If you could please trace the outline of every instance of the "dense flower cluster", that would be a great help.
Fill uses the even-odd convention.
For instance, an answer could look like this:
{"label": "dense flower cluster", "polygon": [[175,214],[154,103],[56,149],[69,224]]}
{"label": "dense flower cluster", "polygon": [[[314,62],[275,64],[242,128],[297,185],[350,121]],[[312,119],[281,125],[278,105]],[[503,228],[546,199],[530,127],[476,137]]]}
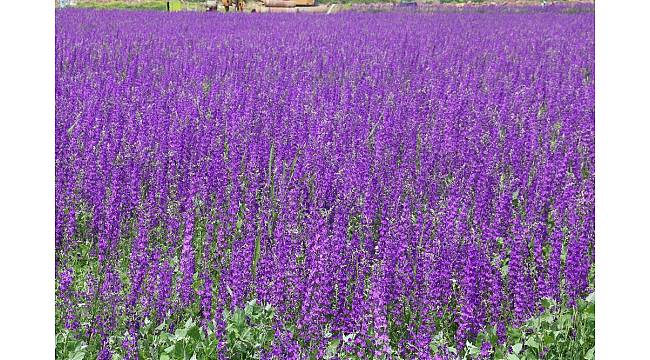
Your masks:
{"label": "dense flower cluster", "polygon": [[377,358],[391,353],[424,359],[430,356],[429,346],[444,318],[454,326],[454,341],[461,346],[483,329],[520,323],[539,312],[541,298],[548,297],[570,304],[586,293],[594,261],[594,13],[567,14],[557,11],[518,13],[346,13],[333,16],[241,15],[63,10],[56,13],[56,255],[57,315],[65,327],[83,337],[101,339],[107,359],[116,350],[137,358],[138,330],[145,320],[177,326],[190,316],[216,325],[216,335],[224,333],[223,311],[241,307],[251,298],[273,305],[280,323],[270,355],[280,358],[324,357],[328,336],[356,335],[345,347]]}

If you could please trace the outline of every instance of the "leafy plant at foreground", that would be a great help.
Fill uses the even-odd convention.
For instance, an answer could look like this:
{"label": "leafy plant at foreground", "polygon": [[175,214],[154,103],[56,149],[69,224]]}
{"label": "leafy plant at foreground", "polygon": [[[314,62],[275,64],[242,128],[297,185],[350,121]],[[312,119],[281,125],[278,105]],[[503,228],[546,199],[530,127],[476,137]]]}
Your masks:
{"label": "leafy plant at foreground", "polygon": [[243,309],[238,309],[232,312],[225,311],[226,327],[226,335],[227,354],[229,358],[234,360],[259,359],[262,351],[268,350],[273,341],[275,333],[273,325],[275,313],[269,304],[263,305],[257,303],[256,300],[250,300]]}
{"label": "leafy plant at foreground", "polygon": [[[434,359],[485,359],[526,360],[549,359],[595,359],[595,296],[593,292],[585,299],[580,299],[574,308],[559,305],[552,299],[543,299],[544,313],[527,321],[520,327],[508,328],[506,341],[499,341],[495,327],[481,333],[472,341],[468,341],[464,349],[459,350],[444,341],[444,335],[440,332],[429,345],[434,354]],[[215,335],[213,322],[203,329],[194,321],[190,319],[172,333],[164,331],[167,326],[163,323],[154,329],[149,320],[141,329],[142,345],[141,355],[143,359],[177,360],[210,359],[216,358],[219,341]],[[235,360],[260,359],[262,354],[269,350],[275,339],[275,313],[271,306],[258,304],[255,300],[250,300],[244,308],[224,313],[226,328],[225,338],[228,358]],[[333,337],[326,334],[329,339],[323,359],[364,359],[363,350],[355,345],[356,333]],[[82,340],[73,339],[69,331],[65,330],[57,336],[56,359],[81,360],[88,358],[88,345]],[[121,355],[115,354],[112,359],[120,359]],[[399,354],[394,354],[393,358],[400,359]]]}
{"label": "leafy plant at foreground", "polygon": [[595,358],[595,296],[592,292],[587,298],[578,300],[575,307],[559,306],[553,299],[542,299],[544,313],[527,321],[520,327],[512,327],[507,330],[507,339],[504,343],[500,343],[494,328],[479,334],[474,342],[467,342],[462,359],[485,358],[516,360],[561,359],[581,359],[590,360]]}
{"label": "leafy plant at foreground", "polygon": [[[210,323],[202,327],[194,319],[189,319],[180,327],[169,333],[169,324],[163,323],[155,327],[150,320],[146,319],[139,333],[140,342],[139,356],[143,359],[180,360],[212,359],[217,358],[217,349],[221,347],[220,340],[215,333],[215,323]],[[275,332],[274,327],[275,313],[271,306],[258,304],[256,300],[248,301],[244,308],[224,312],[225,330],[225,346],[228,359],[239,360],[260,359],[262,353],[268,351],[274,339]],[[92,356],[88,346],[84,340],[74,338],[67,329],[57,335],[55,355],[57,359],[82,360]],[[113,339],[113,341],[128,341],[128,333],[122,337]],[[123,355],[116,353],[111,359],[121,359]]]}

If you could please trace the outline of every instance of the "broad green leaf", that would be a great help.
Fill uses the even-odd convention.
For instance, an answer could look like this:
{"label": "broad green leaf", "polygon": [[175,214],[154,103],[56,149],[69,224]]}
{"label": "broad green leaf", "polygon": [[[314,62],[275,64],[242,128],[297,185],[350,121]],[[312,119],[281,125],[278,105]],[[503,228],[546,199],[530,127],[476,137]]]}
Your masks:
{"label": "broad green leaf", "polygon": [[192,318],[189,318],[185,323],[184,327],[187,328],[188,328],[194,325],[194,322]]}
{"label": "broad green leaf", "polygon": [[547,324],[552,324],[554,321],[554,317],[552,314],[548,313],[543,313],[545,314],[540,315],[540,321]]}
{"label": "broad green leaf", "polygon": [[64,343],[66,340],[67,336],[67,332],[63,334],[56,334],[56,343]]}
{"label": "broad green leaf", "polygon": [[586,360],[593,360],[595,357],[595,347],[591,347],[587,352],[587,353],[584,358]]}
{"label": "broad green leaf", "polygon": [[525,343],[526,346],[537,349],[538,347],[539,349],[539,345],[534,338],[530,337],[532,338],[527,339],[527,341]]}
{"label": "broad green leaf", "polygon": [[555,339],[553,335],[549,333],[546,333],[543,338],[543,342],[545,346],[547,346],[551,345],[554,341]]}
{"label": "broad green leaf", "polygon": [[508,360],[520,360],[518,356],[514,354],[508,354],[507,359]]}
{"label": "broad green leaf", "polygon": [[468,341],[466,342],[466,346],[468,350],[470,355],[475,355],[473,356],[480,354],[480,349]]}
{"label": "broad green leaf", "polygon": [[170,360],[170,359],[169,355],[165,354],[163,354],[161,355],[159,360]]}
{"label": "broad green leaf", "polygon": [[519,355],[521,359],[530,360],[539,360],[539,357],[535,355],[535,351],[529,348]]}
{"label": "broad green leaf", "polygon": [[515,354],[519,354],[523,346],[521,343],[518,343],[512,346],[512,350],[514,353]]}
{"label": "broad green leaf", "polygon": [[327,354],[332,357],[336,355],[337,351],[340,341],[339,339],[334,339],[328,344],[327,349]]}
{"label": "broad green leaf", "polygon": [[82,352],[75,352],[73,356],[72,356],[70,360],[83,360],[85,356],[85,351],[80,351]]}
{"label": "broad green leaf", "polygon": [[192,327],[188,329],[187,334],[190,338],[196,341],[200,341],[201,339],[201,333],[198,326],[192,326]]}
{"label": "broad green leaf", "polygon": [[175,337],[180,340],[180,339],[184,339],[187,335],[188,329],[184,328],[180,328],[175,331]]}
{"label": "broad green leaf", "polygon": [[523,335],[522,331],[519,329],[514,328],[510,328],[507,332],[508,333],[508,337],[516,341],[518,341]]}
{"label": "broad green leaf", "polygon": [[177,342],[174,347],[174,353],[176,356],[177,357],[182,358],[183,352],[184,354],[183,343],[181,342]]}
{"label": "broad green leaf", "polygon": [[551,299],[547,298],[543,298],[541,301],[542,306],[547,310],[551,309],[552,305],[553,307],[554,301]]}

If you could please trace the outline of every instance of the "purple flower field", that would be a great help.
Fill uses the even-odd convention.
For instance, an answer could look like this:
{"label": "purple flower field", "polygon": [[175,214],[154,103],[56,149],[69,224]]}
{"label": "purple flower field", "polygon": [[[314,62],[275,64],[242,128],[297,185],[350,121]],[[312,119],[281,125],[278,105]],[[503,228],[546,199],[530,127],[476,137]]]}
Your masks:
{"label": "purple flower field", "polygon": [[490,358],[490,342],[471,357],[466,345],[491,328],[501,344],[510,331],[543,312],[547,298],[570,309],[593,291],[595,198],[594,119],[594,12],[565,13],[560,6],[521,13],[345,13],[328,16],[283,14],[223,14],[64,10],[56,12],[56,330],[88,345],[84,358],[166,359],[185,358],[171,351],[152,354],[155,334],[175,334],[191,318],[204,337],[214,339],[209,358],[255,358],[235,354],[227,316],[255,300],[272,314],[272,339],[258,349],[255,356],[265,359],[375,358],[379,359]]}

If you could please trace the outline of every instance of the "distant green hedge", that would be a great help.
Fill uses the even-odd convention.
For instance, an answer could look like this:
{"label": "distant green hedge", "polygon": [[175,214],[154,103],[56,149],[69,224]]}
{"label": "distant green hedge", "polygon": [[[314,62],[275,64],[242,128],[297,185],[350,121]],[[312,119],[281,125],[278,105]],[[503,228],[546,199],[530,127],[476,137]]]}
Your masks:
{"label": "distant green hedge", "polygon": [[[137,3],[122,1],[118,1],[102,2],[90,0],[77,3],[77,7],[83,8],[106,9],[146,10],[152,10],[167,11],[167,0],[153,0]],[[186,9],[191,10],[202,10],[206,0],[186,0],[183,2],[179,0],[172,0],[170,3],[170,11],[181,11]]]}
{"label": "distant green hedge", "polygon": [[[94,1],[85,1],[77,4],[77,7],[85,8],[108,9],[117,9],[140,10],[157,10],[166,11],[167,9],[166,1],[149,1],[137,3],[132,3],[121,1],[102,2]],[[180,7],[180,1],[179,4]]]}

